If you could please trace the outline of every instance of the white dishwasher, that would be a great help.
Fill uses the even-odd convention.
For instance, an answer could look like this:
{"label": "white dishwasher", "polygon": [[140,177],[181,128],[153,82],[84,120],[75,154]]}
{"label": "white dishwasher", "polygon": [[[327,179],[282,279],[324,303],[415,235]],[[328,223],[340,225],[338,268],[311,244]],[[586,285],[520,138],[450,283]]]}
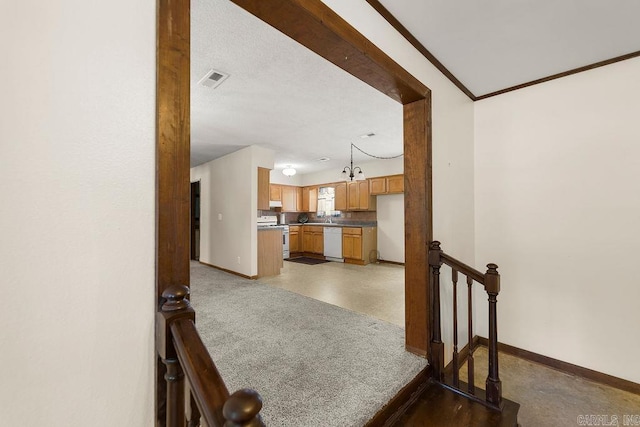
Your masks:
{"label": "white dishwasher", "polygon": [[338,226],[332,227],[324,227],[323,233],[324,237],[324,255],[327,259],[331,261],[344,262],[342,254],[342,227]]}

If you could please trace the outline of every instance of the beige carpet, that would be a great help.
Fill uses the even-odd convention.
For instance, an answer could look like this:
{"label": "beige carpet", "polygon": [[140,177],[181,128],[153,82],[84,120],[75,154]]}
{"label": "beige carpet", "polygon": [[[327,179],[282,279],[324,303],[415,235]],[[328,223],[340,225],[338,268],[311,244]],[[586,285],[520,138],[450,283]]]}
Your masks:
{"label": "beige carpet", "polygon": [[245,387],[255,388],[264,398],[263,418],[268,426],[324,427],[362,426],[409,381],[426,366],[426,360],[404,351],[404,331],[401,327],[297,294],[231,275],[193,262],[191,271],[192,302],[197,314],[198,329],[230,391]]}

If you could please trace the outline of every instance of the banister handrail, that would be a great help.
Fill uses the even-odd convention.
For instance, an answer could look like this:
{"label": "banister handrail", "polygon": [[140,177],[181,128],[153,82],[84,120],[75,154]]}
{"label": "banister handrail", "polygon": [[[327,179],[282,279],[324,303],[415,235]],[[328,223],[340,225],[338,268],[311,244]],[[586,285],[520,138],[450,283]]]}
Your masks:
{"label": "banister handrail", "polygon": [[229,392],[219,372],[202,341],[192,320],[183,318],[172,322],[170,327],[178,359],[191,388],[196,403],[201,414],[204,418],[208,425],[214,425],[222,426],[225,422],[222,411],[223,405],[229,397]]}
{"label": "banister handrail", "polygon": [[441,262],[453,268],[468,277],[470,277],[475,281],[484,285],[485,275],[479,271],[474,268],[469,266],[447,254],[441,251],[440,256]]}
{"label": "banister handrail", "polygon": [[[157,348],[158,354],[168,370],[165,378],[167,382],[166,401],[166,427],[184,426],[187,421],[189,426],[199,426],[201,415],[209,427],[231,427],[249,426],[253,427],[264,426],[259,413],[262,407],[262,399],[258,393],[250,389],[242,389],[230,395],[225,383],[201,338],[195,324],[195,312],[188,302],[189,289],[185,286],[172,286],[163,292],[164,301],[156,317]],[[184,393],[185,387],[183,379],[186,375],[190,395],[186,401]],[[185,418],[186,408],[191,406],[188,420]],[[192,407],[191,402],[195,403],[196,407]]]}
{"label": "banister handrail", "polygon": [[[432,277],[431,296],[431,309],[432,333],[430,341],[430,353],[433,370],[433,379],[475,400],[480,401],[495,409],[501,410],[502,404],[502,396],[501,383],[499,376],[497,342],[497,297],[500,291],[500,275],[497,270],[498,266],[494,264],[487,264],[487,270],[484,274],[443,252],[438,241],[432,241],[429,245],[428,259]],[[489,334],[488,341],[488,374],[485,385],[484,400],[478,398],[473,381],[474,369],[472,327],[472,292],[471,288],[474,281],[482,285],[487,293],[489,306],[488,330]],[[453,307],[453,355],[452,366],[453,372],[451,384],[447,384],[444,372],[444,344],[441,339],[440,298],[440,270],[442,263],[452,267]],[[466,357],[468,364],[468,378],[467,391],[461,390],[458,372],[460,365],[458,346],[457,309],[457,296],[458,274],[464,274],[467,278],[468,294],[468,353]]]}

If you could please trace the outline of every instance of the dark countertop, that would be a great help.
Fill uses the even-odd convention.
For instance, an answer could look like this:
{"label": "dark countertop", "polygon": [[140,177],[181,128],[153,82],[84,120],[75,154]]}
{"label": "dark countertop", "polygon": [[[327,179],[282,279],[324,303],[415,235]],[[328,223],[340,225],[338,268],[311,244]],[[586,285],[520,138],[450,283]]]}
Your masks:
{"label": "dark countertop", "polygon": [[377,227],[377,221],[363,221],[361,222],[337,223],[335,222],[331,223],[317,222],[309,223],[311,222],[305,223],[291,223],[287,225],[293,226],[295,225],[300,226],[307,225],[312,226],[335,227],[353,227],[357,228],[364,227]]}

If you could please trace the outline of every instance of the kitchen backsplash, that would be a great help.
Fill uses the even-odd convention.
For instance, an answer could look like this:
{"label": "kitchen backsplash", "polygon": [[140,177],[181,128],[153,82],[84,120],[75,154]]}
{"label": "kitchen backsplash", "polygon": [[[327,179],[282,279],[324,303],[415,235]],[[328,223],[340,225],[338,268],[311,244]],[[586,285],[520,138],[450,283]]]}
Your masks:
{"label": "kitchen backsplash", "polygon": [[[377,216],[375,211],[356,211],[352,212],[341,212],[340,217],[332,217],[332,221],[336,223],[365,222],[377,221]],[[293,223],[297,223],[300,213],[294,212],[285,213],[285,220],[287,224]],[[257,216],[275,216],[280,217],[280,212],[269,210],[258,210]],[[307,213],[310,222],[324,222],[325,218],[324,217],[318,218],[316,213]]]}

